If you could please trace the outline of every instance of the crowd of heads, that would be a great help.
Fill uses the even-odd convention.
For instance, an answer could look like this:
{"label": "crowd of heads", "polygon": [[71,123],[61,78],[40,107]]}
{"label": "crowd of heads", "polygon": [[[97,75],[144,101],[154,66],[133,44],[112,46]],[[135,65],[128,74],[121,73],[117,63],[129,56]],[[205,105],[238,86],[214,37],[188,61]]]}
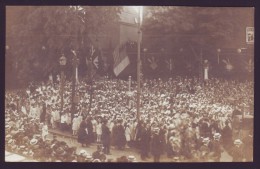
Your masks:
{"label": "crowd of heads", "polygon": [[[140,119],[137,119],[136,106],[137,85],[135,81],[132,81],[129,89],[129,81],[125,81],[117,79],[104,79],[95,81],[90,84],[85,81],[79,81],[76,86],[76,95],[80,98],[73,113],[73,117],[80,117],[82,121],[87,118],[98,121],[102,121],[106,120],[113,137],[113,128],[118,125],[122,125],[124,129],[130,131],[125,135],[128,142],[134,142],[134,146],[138,147],[138,142],[137,133],[141,128],[145,128],[150,131],[150,137],[155,133],[161,134],[164,139],[164,150],[171,157],[173,161],[182,161],[187,160],[200,161],[205,159],[205,156],[215,158],[213,148],[203,149],[203,145],[207,145],[219,140],[223,144],[222,138],[227,136],[222,133],[226,126],[232,129],[232,113],[236,109],[246,114],[253,114],[254,96],[253,82],[249,81],[240,82],[217,79],[209,79],[206,83],[201,83],[197,78],[184,78],[178,77],[165,80],[158,79],[148,80],[143,80],[141,87],[141,94]],[[65,114],[71,115],[71,99],[72,83],[67,81],[65,84],[63,97],[64,101],[63,109],[61,112],[61,101],[60,84],[46,83],[48,84],[31,84],[26,90],[18,92],[6,92],[6,135],[7,147],[13,150],[15,145],[25,147],[36,146],[29,143],[35,138],[39,141],[36,145],[41,146],[47,152],[46,146],[52,146],[58,142],[47,141],[43,144],[37,137],[37,134],[40,130],[40,108],[38,113],[30,113],[30,109],[35,107],[41,107],[45,103],[47,111],[47,124],[51,122],[52,117],[51,112],[58,111],[60,115]],[[73,155],[72,158],[59,159],[59,154],[65,154],[59,149],[59,153],[43,157],[54,157],[62,161],[70,161],[77,160]],[[231,134],[232,143],[236,144],[241,141],[238,136],[233,138]],[[75,154],[74,149],[68,147],[70,154]],[[13,146],[10,140],[16,140]],[[112,137],[112,145],[115,144]],[[24,151],[31,155],[30,151]],[[55,148],[50,148],[53,152]]]}

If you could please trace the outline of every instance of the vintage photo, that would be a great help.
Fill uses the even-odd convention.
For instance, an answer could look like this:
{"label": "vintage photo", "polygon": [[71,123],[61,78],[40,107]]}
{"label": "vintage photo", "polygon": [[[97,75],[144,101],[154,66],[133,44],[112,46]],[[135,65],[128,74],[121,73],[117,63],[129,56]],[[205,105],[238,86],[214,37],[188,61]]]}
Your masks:
{"label": "vintage photo", "polygon": [[84,162],[88,163],[107,162],[117,163],[122,162],[150,162],[190,163],[199,162],[253,162],[254,116],[254,7],[196,7],[174,6],[6,6],[5,59],[5,162]]}

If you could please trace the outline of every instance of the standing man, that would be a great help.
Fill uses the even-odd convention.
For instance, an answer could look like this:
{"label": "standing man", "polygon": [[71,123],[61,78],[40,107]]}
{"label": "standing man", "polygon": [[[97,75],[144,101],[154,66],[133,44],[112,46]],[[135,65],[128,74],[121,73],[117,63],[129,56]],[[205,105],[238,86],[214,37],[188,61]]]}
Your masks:
{"label": "standing man", "polygon": [[101,138],[103,145],[104,149],[104,153],[108,155],[112,155],[110,153],[110,135],[111,133],[107,125],[107,120],[105,119],[103,120],[102,129],[102,133]]}
{"label": "standing man", "polygon": [[211,149],[213,150],[211,150],[213,153],[214,160],[217,162],[221,162],[220,161],[222,150],[222,149],[220,141],[221,135],[220,133],[215,133],[213,136],[214,140],[212,141],[212,145]]}
{"label": "standing man", "polygon": [[234,146],[232,147],[231,154],[232,158],[233,156],[233,161],[231,162],[243,162],[244,158],[243,146],[242,145],[243,143],[240,139],[236,139],[234,142]]}
{"label": "standing man", "polygon": [[146,160],[146,158],[149,158],[148,153],[149,153],[150,139],[151,139],[150,136],[151,132],[150,134],[150,129],[149,129],[147,124],[143,124],[142,122],[142,127],[140,133],[140,142],[141,158],[142,160]]}
{"label": "standing man", "polygon": [[153,136],[152,134],[151,145],[151,152],[154,157],[154,162],[159,162],[161,153],[162,153],[163,147],[163,140],[161,136],[159,134],[160,130],[159,128],[155,128],[154,131]]}
{"label": "standing man", "polygon": [[40,118],[40,122],[43,123],[45,122],[46,118],[46,105],[44,101],[42,103],[42,108]]}

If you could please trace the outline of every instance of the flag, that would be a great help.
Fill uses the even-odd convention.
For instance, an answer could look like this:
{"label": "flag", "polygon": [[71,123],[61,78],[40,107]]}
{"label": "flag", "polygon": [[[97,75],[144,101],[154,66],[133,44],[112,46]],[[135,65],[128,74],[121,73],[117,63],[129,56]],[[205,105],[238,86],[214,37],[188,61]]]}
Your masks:
{"label": "flag", "polygon": [[171,57],[170,59],[165,61],[167,65],[168,70],[171,72],[173,69],[173,65],[174,67],[173,63],[173,59]]}
{"label": "flag", "polygon": [[158,68],[158,63],[157,58],[156,60],[154,56],[150,57],[152,58],[148,58],[148,60],[150,68],[154,70]]}
{"label": "flag", "polygon": [[225,63],[225,69],[229,72],[233,70],[234,68],[235,67],[231,64],[229,59],[224,60],[226,59],[221,60]]}
{"label": "flag", "polygon": [[121,44],[123,45],[118,45],[115,49],[113,54],[114,62],[113,70],[116,76],[118,76],[130,63],[129,57],[128,56],[126,52],[126,44]]}
{"label": "flag", "polygon": [[252,60],[253,59],[249,59],[249,61],[248,62],[244,62],[245,64],[245,68],[249,73],[253,72],[254,68],[254,64]]}

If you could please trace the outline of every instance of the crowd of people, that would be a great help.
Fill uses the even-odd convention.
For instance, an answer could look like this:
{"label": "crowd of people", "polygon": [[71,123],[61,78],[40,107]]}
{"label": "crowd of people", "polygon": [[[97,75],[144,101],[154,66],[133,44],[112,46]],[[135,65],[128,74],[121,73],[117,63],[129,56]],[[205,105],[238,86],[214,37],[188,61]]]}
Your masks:
{"label": "crowd of people", "polygon": [[[234,124],[237,115],[233,112],[240,112],[253,115],[254,95],[253,82],[249,81],[242,82],[219,79],[210,79],[203,84],[196,78],[185,78],[177,77],[164,80],[160,79],[144,80],[141,85],[141,102],[139,120],[136,111],[136,82],[132,81],[130,86],[128,81],[107,78],[95,81],[90,85],[84,80],[78,82],[76,95],[78,99],[75,111],[71,113],[71,100],[72,83],[67,81],[64,88],[63,100],[65,104],[61,105],[60,83],[32,84],[25,90],[17,92],[6,92],[5,108],[6,118],[6,149],[13,151],[20,151],[41,161],[92,161],[94,156],[82,151],[79,155],[75,153],[76,147],[69,147],[67,143],[55,140],[47,140],[48,128],[64,131],[71,131],[71,134],[77,136],[78,141],[83,148],[93,143],[98,143],[97,154],[101,157],[94,160],[99,161],[107,161],[105,155],[111,154],[110,147],[114,146],[121,151],[126,147],[132,147],[139,150],[141,158],[144,161],[152,155],[155,162],[159,162],[161,154],[167,154],[170,161],[186,161],[191,162],[220,161],[222,152],[226,151],[233,157],[233,161],[253,161],[253,128],[245,138],[240,137],[241,126],[239,122]],[[135,161],[133,157],[121,157],[118,161],[126,162]]]}

